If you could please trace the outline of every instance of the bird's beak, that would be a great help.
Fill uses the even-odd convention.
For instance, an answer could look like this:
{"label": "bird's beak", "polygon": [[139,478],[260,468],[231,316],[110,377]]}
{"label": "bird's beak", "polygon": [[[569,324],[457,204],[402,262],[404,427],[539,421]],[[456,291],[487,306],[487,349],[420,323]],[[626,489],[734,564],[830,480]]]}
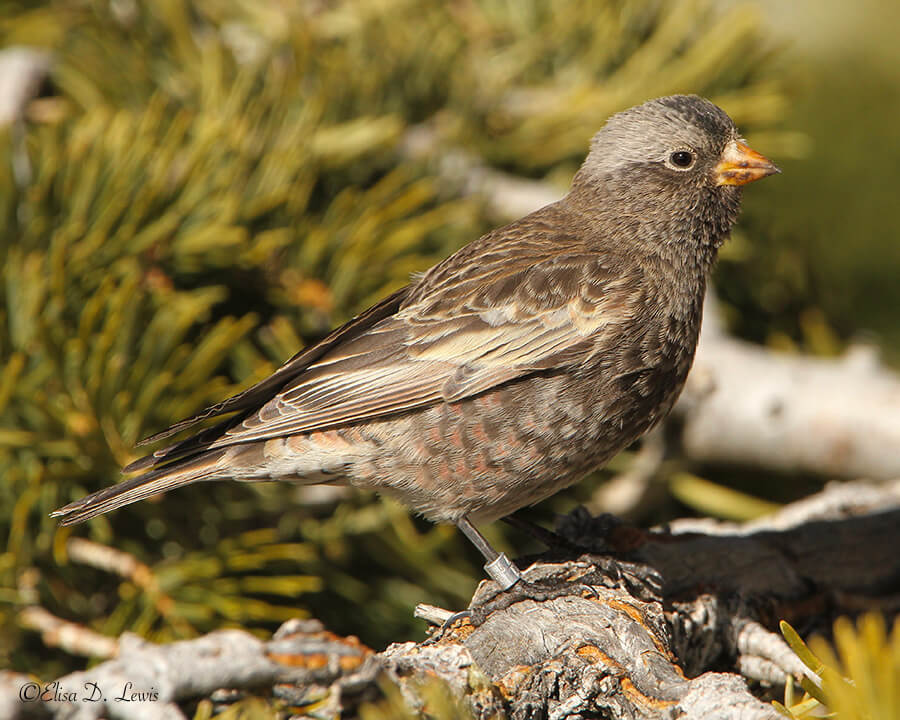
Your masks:
{"label": "bird's beak", "polygon": [[780,172],[779,168],[764,156],[738,141],[731,141],[726,145],[719,162],[715,167],[713,173],[717,185],[744,185],[770,175]]}

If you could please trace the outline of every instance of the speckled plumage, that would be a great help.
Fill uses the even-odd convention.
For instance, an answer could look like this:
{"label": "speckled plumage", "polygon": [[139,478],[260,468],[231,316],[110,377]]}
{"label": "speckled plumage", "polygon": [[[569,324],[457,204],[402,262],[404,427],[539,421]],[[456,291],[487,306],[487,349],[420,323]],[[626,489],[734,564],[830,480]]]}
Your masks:
{"label": "speckled plumage", "polygon": [[[729,161],[727,180],[722,158],[734,156],[738,137],[732,122],[719,108],[693,95],[657,99],[611,118],[595,139],[567,197],[469,244],[406,287],[295,357],[264,382],[152,438],[161,439],[210,416],[237,413],[215,426],[125,468],[145,473],[56,511],[64,523],[78,522],[152,494],[200,480],[225,479],[344,483],[389,493],[434,521],[493,520],[538,501],[571,484],[639,437],[670,410],[685,381],[697,342],[706,280],[718,249],[736,218],[748,165]],[[676,167],[672,158],[679,149],[694,158],[690,168]],[[774,166],[750,165],[758,177],[774,171]]]}

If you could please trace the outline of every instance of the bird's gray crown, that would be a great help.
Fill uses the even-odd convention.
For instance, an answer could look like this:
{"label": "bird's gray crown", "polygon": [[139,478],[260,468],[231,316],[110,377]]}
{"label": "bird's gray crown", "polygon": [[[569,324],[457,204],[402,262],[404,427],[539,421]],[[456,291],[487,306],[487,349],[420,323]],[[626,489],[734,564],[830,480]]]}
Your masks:
{"label": "bird's gray crown", "polygon": [[728,115],[716,105],[696,95],[673,95],[654,99],[610,117],[606,124],[593,138],[590,152],[585,162],[585,169],[592,175],[602,175],[623,167],[646,163],[664,163],[672,152],[681,149],[693,150],[711,159],[717,157],[728,142],[738,137],[737,130]]}

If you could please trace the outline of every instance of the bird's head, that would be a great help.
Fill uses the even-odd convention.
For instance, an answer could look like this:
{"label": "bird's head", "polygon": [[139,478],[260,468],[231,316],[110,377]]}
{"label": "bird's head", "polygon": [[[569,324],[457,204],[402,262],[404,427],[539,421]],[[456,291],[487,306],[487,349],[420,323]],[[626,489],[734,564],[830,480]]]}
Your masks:
{"label": "bird's head", "polygon": [[[775,165],[743,142],[733,122],[725,112],[709,101],[694,95],[675,95],[655,99],[612,116],[593,139],[589,154],[573,183],[573,191],[582,205],[589,205],[594,195],[605,211],[614,211],[644,218],[648,225],[673,224],[685,229],[697,240],[716,245],[721,243],[737,216],[742,186],[779,171]],[[670,231],[665,236],[674,239],[677,234]]]}

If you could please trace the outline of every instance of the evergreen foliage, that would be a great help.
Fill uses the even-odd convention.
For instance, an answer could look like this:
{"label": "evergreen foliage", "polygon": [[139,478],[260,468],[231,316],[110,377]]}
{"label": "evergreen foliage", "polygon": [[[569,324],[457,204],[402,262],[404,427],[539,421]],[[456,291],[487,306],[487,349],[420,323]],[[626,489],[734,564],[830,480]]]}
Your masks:
{"label": "evergreen foliage", "polygon": [[776,702],[775,707],[788,718],[799,720],[832,716],[844,720],[893,720],[900,710],[900,620],[894,620],[893,629],[889,632],[883,616],[877,613],[867,613],[859,618],[855,626],[848,618],[839,618],[833,626],[833,645],[820,636],[815,636],[808,647],[787,622],[781,622],[782,633],[793,650],[814,675],[816,680],[804,678],[802,684],[803,693],[799,697],[791,683],[787,686],[784,704]]}

